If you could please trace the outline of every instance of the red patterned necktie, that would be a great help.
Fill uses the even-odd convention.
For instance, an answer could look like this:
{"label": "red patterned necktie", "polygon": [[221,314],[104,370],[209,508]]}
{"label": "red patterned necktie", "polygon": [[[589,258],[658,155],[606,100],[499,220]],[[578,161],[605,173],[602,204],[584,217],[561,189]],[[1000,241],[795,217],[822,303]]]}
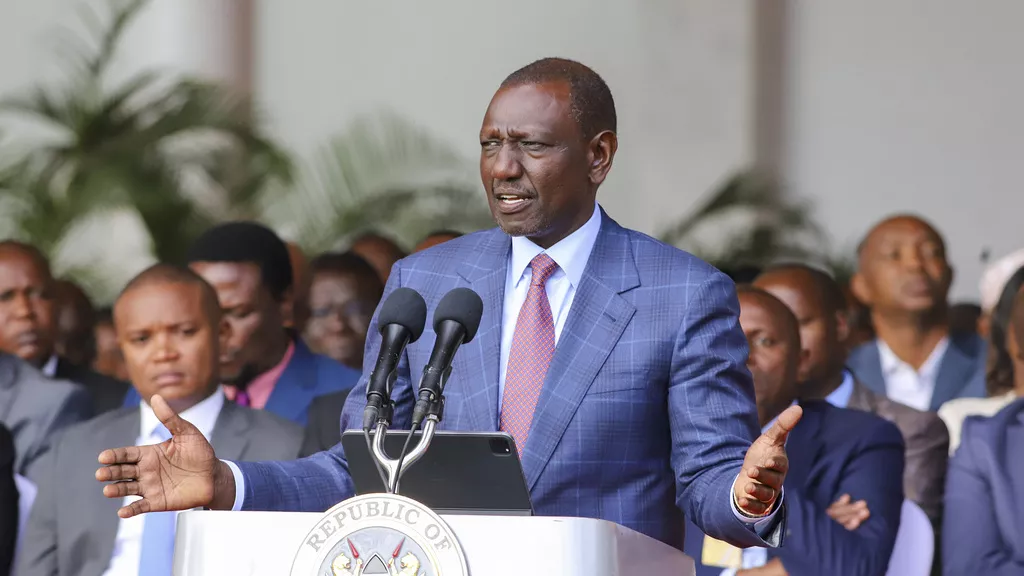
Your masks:
{"label": "red patterned necktie", "polygon": [[546,281],[558,269],[558,265],[546,254],[542,253],[531,261],[532,276],[528,295],[519,313],[510,350],[503,395],[499,429],[512,435],[521,457],[527,440],[536,406],[555,348],[555,336],[552,312],[545,290]]}

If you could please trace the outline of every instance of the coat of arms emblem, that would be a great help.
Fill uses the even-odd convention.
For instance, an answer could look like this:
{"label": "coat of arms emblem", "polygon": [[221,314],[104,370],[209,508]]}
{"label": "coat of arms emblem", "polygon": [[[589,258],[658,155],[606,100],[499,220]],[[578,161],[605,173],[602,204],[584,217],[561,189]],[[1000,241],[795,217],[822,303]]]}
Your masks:
{"label": "coat of arms emblem", "polygon": [[440,517],[418,502],[402,496],[386,494],[374,494],[357,497],[341,502],[326,512],[318,523],[305,537],[292,566],[291,576],[468,576],[465,556],[453,532]]}

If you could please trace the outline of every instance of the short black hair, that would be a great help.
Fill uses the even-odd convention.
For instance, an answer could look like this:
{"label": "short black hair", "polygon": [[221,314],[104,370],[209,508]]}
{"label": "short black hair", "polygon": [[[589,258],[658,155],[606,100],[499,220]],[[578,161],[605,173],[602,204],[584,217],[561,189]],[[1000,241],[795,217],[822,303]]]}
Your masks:
{"label": "short black hair", "polygon": [[551,57],[535,61],[517,70],[504,79],[500,88],[554,82],[566,82],[570,89],[570,105],[573,118],[579,127],[585,139],[589,139],[604,131],[616,131],[617,118],[613,96],[607,84],[594,70],[578,62],[568,59]]}
{"label": "short black hair", "polygon": [[809,277],[814,289],[818,290],[823,303],[826,307],[828,312],[835,313],[846,312],[847,304],[842,287],[831,274],[823,270],[807,264],[791,262],[784,262],[771,265],[758,277],[761,278],[773,274],[785,274],[790,273],[803,274]]}
{"label": "short black hair", "polygon": [[292,286],[293,277],[292,267],[287,245],[270,229],[256,222],[236,221],[218,225],[208,230],[197,239],[189,249],[186,256],[188,263],[207,262],[250,263],[259,265],[263,284],[275,300],[280,301]]}
{"label": "short black hair", "polygon": [[383,294],[384,285],[376,271],[365,259],[353,252],[349,251],[341,253],[331,252],[321,254],[312,260],[310,264],[310,270],[311,276],[321,273],[349,274],[356,277],[360,285],[375,294],[378,298]]}
{"label": "short black hair", "polygon": [[138,288],[158,284],[175,284],[199,286],[202,293],[202,306],[204,311],[209,317],[212,325],[219,322],[221,311],[216,292],[212,286],[198,274],[188,268],[166,263],[157,263],[145,269],[130,280],[121,291],[115,300],[113,307],[115,311],[118,303],[128,294]]}

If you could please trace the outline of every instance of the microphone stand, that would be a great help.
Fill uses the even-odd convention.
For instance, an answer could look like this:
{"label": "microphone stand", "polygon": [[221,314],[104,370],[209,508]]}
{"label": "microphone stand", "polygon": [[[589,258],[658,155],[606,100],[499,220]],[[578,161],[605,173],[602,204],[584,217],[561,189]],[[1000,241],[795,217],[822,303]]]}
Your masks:
{"label": "microphone stand", "polygon": [[[421,434],[414,448],[407,454],[403,454],[397,459],[392,458],[387,454],[384,444],[390,426],[393,413],[394,403],[390,400],[382,407],[381,416],[377,423],[373,441],[371,454],[376,464],[386,472],[387,480],[386,491],[390,494],[397,494],[400,481],[409,467],[421,459],[429,447],[438,425],[443,418],[445,397],[441,393],[435,401],[431,403],[424,422]],[[443,374],[440,390],[443,390],[450,372],[450,366]],[[410,437],[414,434],[416,430],[409,430]]]}

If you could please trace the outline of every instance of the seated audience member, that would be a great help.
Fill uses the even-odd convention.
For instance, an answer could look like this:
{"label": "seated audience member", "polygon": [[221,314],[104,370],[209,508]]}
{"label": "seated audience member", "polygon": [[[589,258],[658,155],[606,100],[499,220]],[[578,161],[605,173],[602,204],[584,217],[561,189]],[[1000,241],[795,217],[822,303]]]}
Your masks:
{"label": "seated audience member", "polygon": [[1024,247],[1011,253],[984,268],[979,281],[980,303],[982,314],[979,320],[979,332],[982,337],[987,337],[990,317],[999,301],[1004,289],[1010,278],[1017,270],[1024,266]]}
{"label": "seated audience member", "polygon": [[19,518],[19,494],[15,484],[14,471],[15,449],[11,432],[0,423],[0,576],[6,576],[10,574],[18,534]]}
{"label": "seated audience member", "polygon": [[[945,574],[952,576],[1016,576],[1024,573],[1024,458],[1019,457],[1024,442],[1024,399],[1017,399],[990,418],[971,416],[963,422],[961,446],[951,459],[946,492],[943,556]],[[1018,368],[1024,368],[1024,292],[1015,297],[1008,347]]]}
{"label": "seated audience member", "polygon": [[985,344],[974,330],[966,333],[950,331],[947,299],[953,272],[947,263],[944,241],[931,225],[916,216],[901,215],[888,218],[874,227],[858,247],[858,270],[852,281],[852,288],[857,298],[869,307],[877,339],[852,350],[847,365],[858,379],[873,391],[915,409],[935,411],[947,400],[964,397],[985,397],[985,392],[978,374],[984,371]]}
{"label": "seated audience member", "polygon": [[[367,331],[370,320],[382,296],[384,287],[373,268],[364,259],[350,252],[341,254],[329,253],[317,257],[311,264],[312,280],[310,295],[311,317],[306,327],[305,339],[313,349],[361,372]],[[303,450],[303,457],[330,448],[340,441],[340,415],[349,391],[345,390],[318,397],[310,407]]]}
{"label": "seated audience member", "polygon": [[350,251],[362,257],[374,267],[383,283],[387,282],[392,266],[399,260],[406,256],[403,250],[392,240],[378,233],[370,232],[357,237],[351,244]]}
{"label": "seated audience member", "polygon": [[843,294],[840,285],[824,271],[798,264],[787,264],[773,267],[761,275],[753,284],[778,298],[790,309],[798,320],[801,342],[808,355],[800,380],[799,397],[803,400],[825,400],[834,406],[871,412],[893,423],[899,428],[905,443],[904,491],[906,498],[916,502],[927,514],[936,528],[941,526],[941,513],[948,457],[948,433],[942,421],[935,413],[917,410],[898,403],[873,392],[855,379],[845,367],[847,327]]}
{"label": "seated audience member", "polygon": [[938,414],[946,423],[950,433],[950,453],[954,453],[959,444],[961,428],[964,419],[969,415],[992,416],[1018,397],[1024,393],[1024,379],[1018,378],[1014,359],[1008,349],[1008,334],[1011,314],[1017,294],[1024,290],[1024,268],[1020,268],[1007,279],[996,303],[991,309],[987,319],[988,358],[986,370],[983,375],[987,398],[962,398],[947,402],[939,409]]}
{"label": "seated audience member", "polygon": [[426,249],[462,236],[462,234],[458,232],[446,230],[440,230],[429,234],[414,247],[413,253],[419,252]]}
{"label": "seated audience member", "polygon": [[[787,532],[785,545],[777,549],[751,548],[742,551],[706,536],[691,522],[687,522],[685,550],[698,563],[697,576],[744,575],[778,575],[881,576],[886,573],[900,520],[902,501],[903,440],[894,425],[870,413],[839,408],[820,400],[801,401],[803,417],[787,437],[789,468],[784,485],[787,508]],[[753,376],[759,420],[764,430],[770,427],[774,419],[797,399],[797,376],[807,356],[802,350],[796,317],[777,298],[756,288],[739,287],[740,324],[750,343],[748,365]]]}
{"label": "seated audience member", "polygon": [[306,326],[305,339],[312,349],[354,369],[361,371],[366,337],[370,321],[383,293],[384,287],[372,266],[359,256],[351,252],[343,253],[326,253],[315,258],[311,264],[311,281],[309,297],[311,316]]}
{"label": "seated audience member", "polygon": [[[264,409],[301,425],[306,425],[308,408],[314,398],[329,393],[353,388],[361,373],[324,356],[315,354],[288,327],[293,311],[292,270],[286,246],[273,231],[259,224],[248,222],[233,222],[217,226],[204,233],[187,253],[190,268],[214,287],[226,319],[231,327],[231,335],[221,354],[220,373],[228,399],[252,408]],[[130,392],[128,405],[138,405],[139,394]]]}
{"label": "seated audience member", "polygon": [[97,310],[96,322],[94,330],[96,346],[96,357],[92,365],[94,371],[122,381],[128,381],[128,376],[122,353],[118,344],[113,322],[112,310],[108,307]]}
{"label": "seated audience member", "polygon": [[91,397],[92,410],[99,413],[118,407],[122,402],[129,385],[96,373],[84,366],[79,366],[58,355],[56,345],[58,333],[57,284],[53,278],[46,258],[35,247],[12,241],[0,242],[0,306],[0,350],[19,357],[44,373],[48,377],[71,381],[84,387]]}
{"label": "seated audience member", "polygon": [[141,273],[127,285],[115,304],[115,323],[132,383],[146,401],[137,407],[113,411],[71,428],[57,440],[41,467],[39,490],[18,558],[19,576],[79,576],[107,574],[150,576],[170,576],[175,520],[174,513],[147,514],[128,519],[118,518],[118,508],[136,498],[108,499],[96,488],[95,473],[97,455],[108,445],[146,445],[163,443],[171,436],[155,413],[172,408],[181,415],[171,427],[179,427],[208,438],[221,457],[245,460],[293,459],[298,453],[302,434],[299,426],[269,413],[247,409],[225,401],[218,372],[220,351],[230,337],[230,324],[223,319],[214,290],[192,271],[160,263]]}
{"label": "seated audience member", "polygon": [[92,303],[83,289],[72,281],[57,279],[54,283],[56,328],[55,351],[58,357],[74,365],[83,366],[91,366],[96,354],[94,329],[96,320],[96,313]]}

